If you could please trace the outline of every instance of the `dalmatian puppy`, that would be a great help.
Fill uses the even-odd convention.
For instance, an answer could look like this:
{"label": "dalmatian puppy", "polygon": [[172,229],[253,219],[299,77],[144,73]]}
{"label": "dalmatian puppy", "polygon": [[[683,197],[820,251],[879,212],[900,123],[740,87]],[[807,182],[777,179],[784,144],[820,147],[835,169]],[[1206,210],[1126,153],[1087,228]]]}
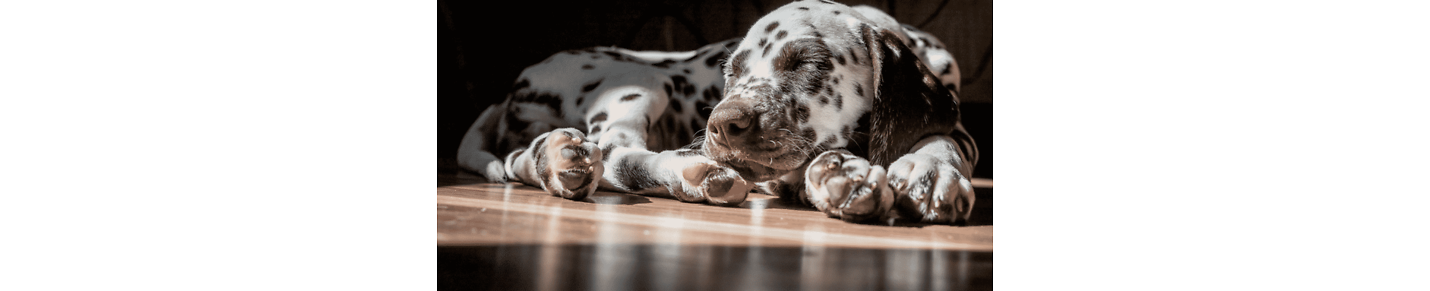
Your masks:
{"label": "dalmatian puppy", "polygon": [[835,218],[857,222],[893,223],[897,219],[956,224],[966,223],[975,199],[969,178],[978,156],[974,143],[960,122],[957,95],[958,86],[957,65],[935,39],[899,23],[879,10],[867,7],[851,7],[825,0],[799,0],[775,10],[757,21],[735,50],[725,69],[725,94],[708,121],[703,147],[706,155],[720,165],[736,170],[745,181],[762,183],[759,190],[806,203]]}
{"label": "dalmatian puppy", "polygon": [[743,202],[753,185],[744,181],[731,169],[719,166],[696,149],[686,148],[704,127],[712,108],[722,96],[724,80],[720,65],[740,39],[732,39],[684,52],[633,51],[620,48],[600,47],[560,52],[524,70],[504,102],[486,109],[464,136],[458,151],[458,164],[466,170],[480,173],[491,181],[515,181],[539,187],[551,194],[573,200],[581,200],[598,189],[659,196],[670,196],[685,202],[704,202],[717,205],[735,205]]}
{"label": "dalmatian puppy", "polygon": [[[709,157],[706,136],[698,133],[706,128],[714,106],[722,102],[729,72],[721,66],[742,41],[733,39],[686,52],[631,51],[619,48],[601,47],[561,52],[523,71],[504,102],[487,108],[464,136],[458,152],[458,164],[466,170],[480,173],[492,181],[513,181],[539,187],[552,195],[580,201],[597,189],[669,197],[688,202],[701,202],[717,205],[736,205],[744,201],[753,184],[736,169]],[[957,66],[936,38],[906,26],[903,33],[918,37],[910,48],[940,73],[937,78],[951,89],[957,89]],[[794,189],[769,180],[759,189],[767,193],[797,197],[769,189]],[[874,8],[861,7],[889,20],[893,19]],[[867,68],[841,64],[841,68]]]}

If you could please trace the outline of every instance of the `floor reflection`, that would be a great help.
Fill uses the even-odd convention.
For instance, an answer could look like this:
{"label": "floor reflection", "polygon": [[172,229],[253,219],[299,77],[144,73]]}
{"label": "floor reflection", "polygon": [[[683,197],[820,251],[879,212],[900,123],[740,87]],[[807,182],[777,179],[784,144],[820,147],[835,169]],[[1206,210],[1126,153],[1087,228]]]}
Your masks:
{"label": "floor reflection", "polygon": [[630,205],[651,203],[650,199],[639,195],[599,191],[587,197],[584,201],[604,205]]}
{"label": "floor reflection", "polygon": [[[554,197],[535,188],[514,183],[464,184],[476,179],[451,175],[438,181],[459,186],[438,188],[438,288],[448,290],[878,290],[883,289],[952,290],[986,290],[992,288],[992,253],[956,249],[991,250],[992,226],[963,228],[905,223],[894,227],[850,224],[829,218],[803,205],[756,193],[738,207],[720,207],[631,194],[599,192],[579,202]],[[972,225],[992,225],[992,190],[979,188]]]}
{"label": "floor reflection", "polygon": [[444,290],[558,290],[579,289],[602,290],[872,290],[879,289],[992,290],[992,253],[944,250],[839,248],[822,246],[794,247],[745,247],[706,245],[646,244],[578,244],[556,245],[524,244],[517,245],[438,247],[438,287]]}

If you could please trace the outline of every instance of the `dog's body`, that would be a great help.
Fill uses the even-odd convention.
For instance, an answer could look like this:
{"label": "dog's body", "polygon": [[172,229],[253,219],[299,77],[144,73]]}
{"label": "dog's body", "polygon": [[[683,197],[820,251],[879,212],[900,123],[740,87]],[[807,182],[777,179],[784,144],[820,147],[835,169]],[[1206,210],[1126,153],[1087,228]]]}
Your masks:
{"label": "dog's body", "polygon": [[[974,198],[968,178],[978,153],[959,122],[957,106],[958,67],[937,39],[899,23],[875,8],[846,6],[826,1],[798,1],[774,11],[757,22],[745,38],[713,44],[689,53],[637,52],[608,47],[560,53],[524,71],[508,100],[485,111],[466,135],[459,150],[459,165],[497,181],[514,180],[540,187],[554,195],[579,200],[599,189],[646,194],[667,194],[683,201],[728,205],[740,204],[756,181],[763,192],[806,203],[830,215],[844,220],[890,222],[901,216],[940,224],[966,219]],[[696,132],[709,128],[703,137]],[[504,160],[492,153],[505,153]]]}
{"label": "dog's body", "polygon": [[[668,194],[685,201],[719,204],[739,204],[750,187],[729,170],[716,166],[694,149],[679,149],[691,143],[697,132],[703,130],[711,109],[722,96],[724,83],[720,65],[740,39],[733,39],[685,52],[639,52],[616,48],[592,48],[562,52],[524,70],[506,101],[488,108],[468,131],[459,148],[458,161],[463,168],[481,173],[492,181],[514,180],[541,187],[550,193],[578,201],[598,189],[647,194]],[[722,200],[728,194],[733,201]]]}

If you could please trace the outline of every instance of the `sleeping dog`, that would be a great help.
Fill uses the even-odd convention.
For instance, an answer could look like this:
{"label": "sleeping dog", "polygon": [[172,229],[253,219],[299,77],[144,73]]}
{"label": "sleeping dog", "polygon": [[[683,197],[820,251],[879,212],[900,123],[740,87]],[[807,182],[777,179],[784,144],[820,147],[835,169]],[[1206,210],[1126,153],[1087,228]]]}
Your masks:
{"label": "sleeping dog", "polygon": [[725,69],[725,96],[711,114],[703,146],[708,157],[737,171],[745,181],[767,181],[765,191],[803,201],[833,217],[851,221],[891,222],[901,216],[934,223],[958,223],[967,219],[975,199],[969,178],[978,155],[973,142],[960,123],[955,78],[951,87],[934,72],[957,68],[932,68],[910,47],[922,38],[911,39],[905,28],[884,13],[868,7],[853,8],[829,1],[793,1],[758,20],[739,45]]}
{"label": "sleeping dog", "polygon": [[495,181],[516,181],[539,187],[554,195],[580,201],[597,189],[673,197],[683,201],[727,205],[740,204],[752,188],[815,207],[832,217],[858,222],[890,223],[901,217],[924,222],[956,223],[967,218],[975,198],[968,178],[978,154],[959,121],[956,94],[959,79],[957,65],[938,40],[869,7],[850,7],[827,1],[796,1],[760,18],[744,38],[715,43],[690,52],[633,51],[616,48],[595,48],[562,52],[522,72],[506,101],[485,110],[463,139],[458,156],[460,166]]}

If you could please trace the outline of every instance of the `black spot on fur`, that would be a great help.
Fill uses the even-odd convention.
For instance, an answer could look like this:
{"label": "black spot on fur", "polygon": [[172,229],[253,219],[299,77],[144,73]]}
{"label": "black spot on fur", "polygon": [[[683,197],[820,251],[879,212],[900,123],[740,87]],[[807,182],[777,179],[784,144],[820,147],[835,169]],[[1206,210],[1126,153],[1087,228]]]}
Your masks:
{"label": "black spot on fur", "polygon": [[671,86],[675,86],[675,90],[678,90],[683,93],[685,92],[685,86],[691,86],[691,83],[685,83],[685,76],[671,76]]}
{"label": "black spot on fur", "polygon": [[767,45],[766,45],[763,50],[762,52],[762,56],[768,56],[771,46]]}
{"label": "black spot on fur", "polygon": [[590,129],[588,131],[589,134],[595,134],[601,131],[601,126],[599,125],[591,125]]}
{"label": "black spot on fur", "polygon": [[700,153],[694,150],[676,150],[675,152],[676,156],[681,157],[692,157],[701,155]]}
{"label": "black spot on fur", "polygon": [[832,12],[836,15],[840,15],[842,13],[839,11],[834,11]]}
{"label": "black spot on fur", "polygon": [[667,97],[669,97],[673,94],[672,90],[672,86],[670,83],[666,83],[663,85],[664,93],[665,91]]}
{"label": "black spot on fur", "polygon": [[836,60],[841,66],[846,65],[845,55],[843,54],[837,54],[836,52],[836,56],[835,58]]}
{"label": "black spot on fur", "polygon": [[[545,155],[543,153],[545,148],[545,144],[550,134],[541,137],[535,141],[534,146],[530,150],[531,155],[537,170],[542,170],[547,169],[547,163]],[[546,173],[544,171],[538,175],[542,182],[546,182]]]}
{"label": "black spot on fur", "polygon": [[580,106],[583,104],[585,96],[583,94],[582,96],[578,96],[578,97],[575,101],[575,105],[579,107]]}
{"label": "black spot on fur", "polygon": [[779,26],[779,22],[777,21],[775,22],[773,22],[770,24],[765,28],[765,32],[768,33],[772,31]]}
{"label": "black spot on fur", "polygon": [[745,60],[749,57],[750,52],[749,50],[745,50],[736,54],[731,63],[730,63],[732,75],[732,78],[738,78],[743,76],[743,74],[746,70],[745,65]]}
{"label": "black spot on fur", "polygon": [[782,30],[777,34],[776,35],[776,40],[781,40],[788,35],[787,31]]}
{"label": "black spot on fur", "polygon": [[723,50],[716,53],[705,59],[705,65],[708,67],[713,68],[717,66],[721,60],[723,60],[726,56],[726,54]]}
{"label": "black spot on fur", "polygon": [[800,10],[807,11],[810,9],[806,7],[799,7],[798,9]]}
{"label": "black spot on fur", "polygon": [[666,60],[656,63],[655,63],[651,65],[660,68],[667,68],[671,65],[677,62],[675,61],[677,60],[670,59],[666,59]]}
{"label": "black spot on fur", "polygon": [[653,174],[647,172],[645,167],[643,167],[638,159],[622,159],[611,168],[614,173],[615,179],[632,191],[637,191],[637,192],[662,186],[659,181],[653,178]]}
{"label": "black spot on fur", "polygon": [[818,136],[817,132],[812,128],[808,128],[803,130],[802,130],[800,134],[800,137],[804,138],[804,140],[812,141],[816,141]]}
{"label": "black spot on fur", "polygon": [[602,161],[604,162],[608,161],[611,157],[611,152],[617,145],[614,143],[608,143],[607,145],[601,148],[601,152],[603,153]]}
{"label": "black spot on fur", "polygon": [[834,2],[826,0],[819,0],[819,2],[827,4],[835,4]]}
{"label": "black spot on fur", "polygon": [[801,123],[805,123],[808,121],[810,114],[810,110],[808,106],[802,102],[797,104],[794,113],[794,119]]}
{"label": "black spot on fur", "polygon": [[603,81],[603,79],[599,79],[592,82],[583,85],[582,88],[582,93],[586,93],[591,91],[598,87]]}
{"label": "black spot on fur", "polygon": [[822,34],[816,31],[815,31],[811,33],[812,36],[816,38],[822,38]]}
{"label": "black spot on fur", "polygon": [[564,100],[558,96],[546,93],[530,93],[526,94],[517,95],[514,101],[525,103],[535,103],[543,105],[551,109],[553,115],[560,116],[562,115],[562,103]]}
{"label": "black spot on fur", "polygon": [[767,41],[765,38],[761,38],[759,44],[758,42],[757,46],[762,47],[766,46],[767,42]]}
{"label": "black spot on fur", "polygon": [[850,57],[850,62],[856,64],[861,64],[861,62],[857,55],[852,47],[851,48],[847,48],[848,54]]}
{"label": "black spot on fur", "polygon": [[684,76],[671,76],[671,81],[675,89],[680,92],[686,96],[689,96],[693,94],[695,89],[693,85],[688,82]]}
{"label": "black spot on fur", "polygon": [[677,100],[671,100],[669,104],[672,109],[677,113],[682,113],[683,111],[683,106],[681,101]]}
{"label": "black spot on fur", "polygon": [[818,146],[828,149],[834,148],[833,147],[834,143],[836,143],[838,139],[835,135],[830,135],[830,136],[819,143]]}
{"label": "black spot on fur", "polygon": [[855,82],[854,87],[856,95],[861,96],[861,97],[865,96],[861,85]]}
{"label": "black spot on fur", "polygon": [[837,77],[831,79],[832,84],[837,85],[840,83],[840,79]]}
{"label": "black spot on fur", "polygon": [[530,81],[524,78],[523,78],[513,85],[512,90],[512,91],[516,91],[530,86]]}
{"label": "black spot on fur", "polygon": [[594,66],[593,66],[589,64],[586,64],[581,67],[584,70],[589,70],[594,69]]}
{"label": "black spot on fur", "polygon": [[642,96],[642,95],[634,93],[621,97],[620,101],[622,101],[622,102],[634,100]]}
{"label": "black spot on fur", "polygon": [[[509,161],[510,160],[514,160],[516,156],[517,157],[521,156],[527,150],[523,144],[522,147],[517,149],[513,151],[507,156],[503,158],[503,162]],[[504,173],[503,172],[503,177],[507,179],[513,178],[512,177],[504,175]]]}
{"label": "black spot on fur", "polygon": [[713,101],[721,99],[720,90],[716,86],[712,85],[705,90],[702,94],[703,96],[703,100]]}
{"label": "black spot on fur", "polygon": [[836,92],[833,98],[834,104],[837,110],[842,110],[842,98],[843,100],[842,94]]}
{"label": "black spot on fur", "polygon": [[605,112],[600,112],[592,117],[588,122],[590,124],[597,124],[604,121],[608,118],[608,114]]}
{"label": "black spot on fur", "polygon": [[695,102],[696,109],[699,115],[701,120],[707,120],[712,113],[713,109],[710,104],[703,100],[700,100]]}
{"label": "black spot on fur", "polygon": [[692,72],[688,69],[683,69],[683,73],[685,74],[689,74]]}

